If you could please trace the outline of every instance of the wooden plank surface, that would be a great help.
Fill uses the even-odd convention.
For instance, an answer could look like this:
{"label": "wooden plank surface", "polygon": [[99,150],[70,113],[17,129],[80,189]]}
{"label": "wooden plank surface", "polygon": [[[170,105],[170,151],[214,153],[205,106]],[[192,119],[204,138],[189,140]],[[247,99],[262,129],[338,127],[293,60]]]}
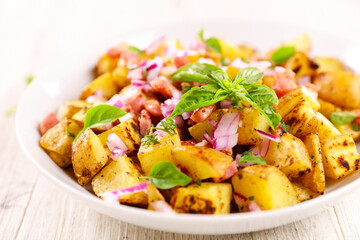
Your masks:
{"label": "wooden plank surface", "polygon": [[[297,7],[298,11],[285,12],[289,8],[287,1],[279,1],[275,6],[259,1],[253,1],[245,6],[239,1],[207,1],[140,1],[136,3],[128,1],[70,1],[0,0],[0,125],[2,129],[0,136],[0,239],[182,239],[227,239],[360,239],[360,189],[338,201],[335,206],[315,216],[278,228],[253,233],[217,236],[174,234],[147,229],[122,222],[103,215],[88,208],[51,183],[35,169],[20,149],[15,136],[14,123],[14,116],[4,116],[3,111],[17,103],[25,87],[24,80],[28,74],[36,74],[65,53],[67,49],[71,49],[90,38],[94,41],[110,37],[114,32],[125,31],[144,25],[152,25],[168,21],[179,21],[190,18],[197,19],[218,19],[242,17],[247,18],[254,18],[252,13],[257,11],[262,4],[267,10],[258,15],[260,19],[267,19],[276,11],[285,13],[274,16],[274,21],[286,21],[297,24],[302,22],[304,26],[332,31],[351,39],[360,39],[360,33],[347,23],[360,23],[358,11],[360,5],[355,1],[347,1],[347,4],[337,5],[338,1],[305,1]],[[322,18],[311,18],[322,8]],[[310,4],[312,8],[305,14],[306,18],[300,19]],[[335,8],[338,18],[333,18],[334,12]],[[317,19],[317,25],[313,26],[314,19]],[[199,10],[206,6],[206,11]]]}

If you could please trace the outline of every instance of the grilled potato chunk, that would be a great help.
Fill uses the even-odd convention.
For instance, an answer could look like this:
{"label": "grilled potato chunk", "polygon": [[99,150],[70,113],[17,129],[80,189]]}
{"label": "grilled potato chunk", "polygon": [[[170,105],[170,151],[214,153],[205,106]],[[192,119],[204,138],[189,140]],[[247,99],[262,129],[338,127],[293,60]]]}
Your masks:
{"label": "grilled potato chunk", "polygon": [[87,107],[90,105],[85,101],[80,100],[77,100],[73,101],[67,101],[62,109],[62,114],[64,118],[71,119],[74,115],[85,107]]}
{"label": "grilled potato chunk", "polygon": [[131,84],[130,79],[127,78],[128,71],[126,67],[117,67],[112,73],[112,78],[115,83],[120,87],[123,88]]}
{"label": "grilled potato chunk", "polygon": [[175,134],[176,135],[168,135],[164,137],[159,140],[160,144],[151,145],[147,147],[141,144],[138,154],[138,158],[140,162],[143,171],[145,175],[149,175],[152,168],[155,164],[161,161],[168,161],[173,163],[176,165],[178,164],[177,160],[173,156],[171,152],[173,148],[181,146],[181,141],[179,135]]}
{"label": "grilled potato chunk", "polygon": [[298,200],[301,202],[312,199],[313,198],[319,196],[319,194],[311,191],[311,190],[305,187],[300,183],[295,183],[297,182],[293,183],[292,184],[297,194]]}
{"label": "grilled potato chunk", "polygon": [[319,102],[317,100],[317,94],[311,90],[303,86],[299,86],[299,87],[291,91],[285,95],[280,98],[277,106],[276,107],[276,111],[283,117],[284,117],[299,103],[303,101],[304,101],[310,105],[315,111],[319,110],[320,106]]}
{"label": "grilled potato chunk", "polygon": [[311,134],[307,136],[306,136],[304,140],[304,143],[307,149],[309,154],[312,161],[312,171],[300,177],[303,186],[310,189],[312,191],[316,193],[323,194],[325,189],[325,177],[324,168],[322,160],[321,147],[320,143],[319,138],[316,134]]}
{"label": "grilled potato chunk", "polygon": [[311,133],[316,133],[318,128],[319,122],[317,118],[316,114],[312,107],[305,101],[302,101],[296,105],[284,118],[284,122],[288,124],[290,128],[289,132],[295,136],[301,138]]}
{"label": "grilled potato chunk", "polygon": [[99,138],[91,129],[87,129],[73,144],[72,151],[72,161],[74,172],[79,184],[83,186],[87,183],[104,167],[108,160],[108,155]]}
{"label": "grilled potato chunk", "polygon": [[96,91],[101,90],[102,92],[103,97],[108,99],[118,92],[118,87],[113,80],[112,77],[111,73],[105,73],[100,76],[94,80],[84,88],[80,97],[81,100],[86,100],[89,96],[93,95]]}
{"label": "grilled potato chunk", "polygon": [[89,108],[87,107],[83,107],[83,108],[73,115],[72,118],[74,120],[82,127],[83,127],[86,114]]}
{"label": "grilled potato chunk", "polygon": [[226,170],[234,159],[232,157],[220,152],[210,148],[197,146],[181,146],[179,147],[173,148],[172,153],[174,157],[179,164],[185,171],[194,181],[206,179],[211,178],[218,178],[223,176]]}
{"label": "grilled potato chunk", "polygon": [[105,148],[107,149],[107,144],[106,144],[108,136],[112,133],[115,133],[124,143],[128,148],[129,149],[129,153],[133,151],[138,149],[141,143],[141,136],[139,130],[139,128],[137,122],[136,123],[134,119],[130,119],[126,121],[117,125],[110,129],[98,135],[99,138]]}
{"label": "grilled potato chunk", "polygon": [[67,167],[71,165],[71,151],[72,145],[74,138],[71,136],[75,136],[79,133],[80,129],[77,123],[71,120],[64,119],[55,126],[47,131],[41,138],[40,144],[46,151],[56,164],[61,167]]}
{"label": "grilled potato chunk", "polygon": [[149,183],[147,184],[148,202],[148,209],[150,210],[154,210],[154,209],[151,203],[157,201],[165,201],[166,203],[165,199],[160,192],[156,187]]}
{"label": "grilled potato chunk", "polygon": [[318,101],[320,104],[320,109],[318,111],[322,114],[327,118],[329,118],[331,113],[337,111],[338,109],[335,105],[329,102],[323,100],[319,98]]}
{"label": "grilled potato chunk", "polygon": [[325,176],[334,179],[339,179],[349,174],[354,171],[359,169],[360,159],[354,140],[348,135],[341,135],[325,139],[324,139],[322,143],[323,165],[324,163]]}
{"label": "grilled potato chunk", "polygon": [[[94,191],[97,195],[106,192],[131,187],[139,184],[145,180],[139,178],[142,176],[139,171],[138,168],[131,158],[120,156],[117,160],[113,161],[103,168],[93,179],[91,183]],[[148,195],[144,192],[136,192],[138,193],[133,193],[122,196],[119,201],[122,204],[144,207],[148,205]]]}
{"label": "grilled potato chunk", "polygon": [[295,50],[306,53],[310,52],[311,48],[311,40],[307,34],[303,34],[285,43],[286,46],[293,46],[297,49]]}
{"label": "grilled potato chunk", "polygon": [[339,71],[343,71],[344,69],[344,68],[342,64],[338,59],[332,58],[331,58],[318,57],[314,58],[314,62],[320,67],[317,70],[318,73],[324,72]]}
{"label": "grilled potato chunk", "polygon": [[105,73],[111,72],[117,67],[118,59],[120,58],[113,58],[105,54],[99,60],[97,64],[97,68],[96,70],[97,76],[99,76]]}
{"label": "grilled potato chunk", "polygon": [[171,205],[176,212],[181,213],[188,213],[211,214],[225,214],[230,213],[230,204],[232,197],[232,191],[231,184],[227,183],[202,183],[200,186],[196,184],[189,185],[188,187],[182,187],[177,189],[170,202]]}
{"label": "grilled potato chunk", "polygon": [[360,90],[360,75],[354,75],[353,73],[344,71],[331,71],[333,72],[320,73],[314,80],[314,84],[318,87],[319,91],[319,97],[338,106],[348,109],[355,109],[360,108],[360,95],[358,94]]}
{"label": "grilled potato chunk", "polygon": [[298,203],[297,193],[295,191],[291,183],[285,175],[284,173],[274,166],[264,165],[252,165],[244,168],[231,178],[234,191],[248,198],[252,196],[262,210],[272,209],[290,206]]}
{"label": "grilled potato chunk", "polygon": [[360,137],[360,131],[355,131],[352,125],[352,124],[349,123],[349,124],[338,125],[336,126],[338,130],[339,130],[341,134],[346,135],[350,135],[354,140],[355,141],[359,139]]}
{"label": "grilled potato chunk", "polygon": [[341,134],[337,128],[324,116],[321,113],[317,112],[316,114],[318,121],[319,119],[318,130],[318,134],[320,141],[321,142],[329,138],[340,135]]}
{"label": "grilled potato chunk", "polygon": [[285,175],[291,179],[297,178],[302,175],[312,170],[312,163],[309,157],[308,152],[303,142],[289,133],[284,133],[280,138],[282,142],[278,143],[270,141],[268,152],[264,159],[270,165],[278,167]]}
{"label": "grilled potato chunk", "polygon": [[310,60],[307,55],[302,52],[296,52],[290,59],[286,61],[285,68],[290,69],[295,72],[295,79],[297,80],[302,77],[305,76],[314,76],[318,67],[316,63]]}

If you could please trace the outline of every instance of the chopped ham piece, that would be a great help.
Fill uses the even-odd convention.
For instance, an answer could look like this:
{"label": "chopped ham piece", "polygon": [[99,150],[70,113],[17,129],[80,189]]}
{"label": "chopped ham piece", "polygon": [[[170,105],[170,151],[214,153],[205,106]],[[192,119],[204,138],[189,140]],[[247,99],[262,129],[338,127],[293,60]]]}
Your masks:
{"label": "chopped ham piece", "polygon": [[59,122],[55,114],[54,113],[50,113],[44,118],[39,127],[39,130],[42,137],[49,129],[50,129],[59,123]]}

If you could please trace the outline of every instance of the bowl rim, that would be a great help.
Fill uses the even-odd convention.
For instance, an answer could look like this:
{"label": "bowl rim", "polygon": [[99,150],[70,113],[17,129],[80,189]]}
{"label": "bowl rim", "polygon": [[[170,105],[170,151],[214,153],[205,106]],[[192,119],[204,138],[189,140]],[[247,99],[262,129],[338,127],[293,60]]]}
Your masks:
{"label": "bowl rim", "polygon": [[[45,76],[59,68],[62,64],[59,65],[54,63],[49,68],[49,70],[42,72],[34,78],[34,81],[25,90],[19,102],[15,118],[15,123],[16,135],[21,148],[34,165],[40,170],[40,172],[59,187],[74,196],[79,200],[83,200],[90,204],[90,207],[98,211],[97,207],[101,207],[105,209],[113,209],[120,210],[126,214],[134,214],[139,217],[147,215],[156,220],[162,221],[166,218],[166,221],[175,221],[179,220],[193,223],[201,221],[204,224],[211,223],[241,221],[254,221],[258,219],[262,220],[266,219],[270,220],[275,217],[279,217],[289,215],[300,216],[294,220],[302,219],[301,214],[304,210],[315,207],[320,208],[338,199],[357,187],[360,186],[360,176],[355,180],[333,191],[304,202],[288,207],[257,212],[236,213],[221,215],[183,214],[169,215],[144,209],[123,205],[110,205],[94,195],[91,196],[85,192],[80,191],[72,186],[62,181],[52,174],[36,160],[36,156],[32,155],[23,137],[26,133],[21,132],[23,115],[25,114],[26,100],[31,97],[31,93],[37,88],[40,87],[45,80]],[[171,23],[155,26],[155,30],[172,26],[175,24],[184,25],[193,23],[195,21],[185,21],[183,22]],[[111,39],[120,39],[125,36],[139,34],[139,30],[125,33],[111,37]],[[333,36],[342,41],[350,44],[351,42],[339,36],[334,35],[323,31],[323,34]],[[286,23],[281,25],[293,26],[298,28],[312,30],[321,33],[321,31]],[[93,46],[101,44],[114,42],[114,40],[103,40],[90,45]],[[244,22],[248,21],[262,23],[262,21],[250,20],[238,20]],[[138,225],[135,221],[122,220],[133,224]],[[79,49],[79,53],[88,47],[87,46]],[[56,62],[62,63],[66,56]],[[219,20],[228,22],[231,20]],[[143,31],[149,32],[149,28]],[[196,23],[202,23],[201,20]],[[175,233],[180,231],[171,231]],[[211,234],[217,234],[216,232]],[[355,174],[360,172],[355,172]]]}

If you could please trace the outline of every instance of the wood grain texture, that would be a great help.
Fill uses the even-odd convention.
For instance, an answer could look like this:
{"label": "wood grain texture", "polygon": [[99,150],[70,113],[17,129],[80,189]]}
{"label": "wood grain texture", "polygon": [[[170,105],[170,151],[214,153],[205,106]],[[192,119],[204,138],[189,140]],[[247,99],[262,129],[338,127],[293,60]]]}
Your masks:
{"label": "wood grain texture", "polygon": [[[240,1],[227,0],[222,2],[201,0],[151,1],[70,1],[0,0],[0,103],[0,125],[2,129],[0,136],[0,239],[144,239],[148,240],[167,239],[185,240],[240,239],[360,239],[360,190],[354,191],[351,195],[346,196],[333,207],[312,217],[273,229],[252,233],[216,236],[179,234],[163,232],[144,228],[122,222],[98,213],[90,209],[51,183],[35,169],[20,149],[15,137],[14,116],[3,116],[3,111],[17,103],[25,87],[24,80],[28,74],[37,74],[72,49],[80,46],[90,38],[93,42],[140,27],[154,25],[165,22],[179,21],[190,18],[195,19],[253,18],[253,13],[259,11],[258,6],[265,3],[258,1],[248,1],[246,6]],[[307,0],[297,6],[297,11],[287,11],[290,7],[288,1],[281,1],[277,4],[266,4],[262,13],[257,15],[261,20],[273,17],[275,22],[285,21],[340,34],[347,38],[360,39],[360,32],[354,32],[352,26],[344,23],[360,22],[360,16],[356,11],[360,5],[355,0],[339,6],[337,1],[313,1]],[[316,18],[320,7],[324,9],[322,18]],[[332,9],[342,15],[337,18],[332,17],[334,13]],[[274,16],[273,11],[285,13]],[[309,10],[303,19],[304,10]],[[205,6],[207,11],[199,11]],[[318,24],[313,26],[315,18]],[[311,3],[312,9],[307,8]],[[136,21],[133,19],[136,12]],[[150,14],[148,9],[152,9]]]}

